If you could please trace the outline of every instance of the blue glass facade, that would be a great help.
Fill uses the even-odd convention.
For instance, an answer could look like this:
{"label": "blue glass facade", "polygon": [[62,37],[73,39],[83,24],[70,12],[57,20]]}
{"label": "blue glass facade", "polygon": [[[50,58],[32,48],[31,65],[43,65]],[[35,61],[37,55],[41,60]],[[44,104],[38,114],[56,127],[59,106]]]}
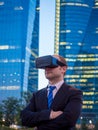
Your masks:
{"label": "blue glass facade", "polygon": [[39,0],[37,0],[36,3],[36,10],[35,15],[34,26],[32,34],[32,38],[30,47],[31,49],[30,61],[29,74],[28,86],[27,89],[32,92],[36,91],[38,88],[38,69],[36,69],[35,64],[35,59],[38,57],[39,53],[39,44],[38,46],[39,40],[39,9],[40,11],[39,4],[40,6]]}
{"label": "blue glass facade", "polygon": [[68,65],[68,69],[66,74],[65,79],[67,83],[82,90],[83,90],[84,99],[83,100],[83,107],[82,114],[85,118],[85,116],[90,117],[94,116],[93,117],[98,115],[98,43],[98,15],[98,1],[94,0],[56,0],[56,9],[55,28],[55,53],[59,54],[65,57],[67,61]]}
{"label": "blue glass facade", "polygon": [[[33,33],[35,21],[37,8],[37,0],[1,0],[3,1],[0,0],[0,98],[1,96],[0,101],[5,99],[9,96],[15,96],[20,98],[22,93],[24,90],[28,90],[27,85],[28,87],[28,78],[29,72],[30,56],[32,53],[31,48],[31,44],[32,44],[32,48],[36,46],[38,49],[38,42],[36,42],[36,45],[32,43],[32,31]],[[35,55],[32,56],[35,57]],[[36,55],[38,54],[37,52]]]}

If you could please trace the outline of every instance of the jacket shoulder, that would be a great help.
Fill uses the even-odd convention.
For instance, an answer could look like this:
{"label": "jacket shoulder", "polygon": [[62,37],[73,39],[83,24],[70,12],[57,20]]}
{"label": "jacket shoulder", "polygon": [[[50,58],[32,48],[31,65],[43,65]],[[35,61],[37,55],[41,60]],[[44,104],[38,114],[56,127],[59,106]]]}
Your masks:
{"label": "jacket shoulder", "polygon": [[82,90],[79,89],[74,86],[69,85],[65,83],[61,86],[64,86],[65,90],[66,88],[68,92],[81,92],[79,93],[83,94]]}

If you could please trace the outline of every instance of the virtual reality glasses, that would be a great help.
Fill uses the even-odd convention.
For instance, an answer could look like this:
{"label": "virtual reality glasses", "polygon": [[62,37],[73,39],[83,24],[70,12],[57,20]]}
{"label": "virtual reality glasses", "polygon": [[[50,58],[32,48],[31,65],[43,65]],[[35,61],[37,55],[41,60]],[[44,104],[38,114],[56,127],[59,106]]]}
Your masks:
{"label": "virtual reality glasses", "polygon": [[60,66],[67,66],[67,65],[61,62],[57,59],[54,57],[50,55],[46,55],[48,56],[44,56],[37,58],[36,59],[36,68],[43,69],[47,67],[52,68]]}

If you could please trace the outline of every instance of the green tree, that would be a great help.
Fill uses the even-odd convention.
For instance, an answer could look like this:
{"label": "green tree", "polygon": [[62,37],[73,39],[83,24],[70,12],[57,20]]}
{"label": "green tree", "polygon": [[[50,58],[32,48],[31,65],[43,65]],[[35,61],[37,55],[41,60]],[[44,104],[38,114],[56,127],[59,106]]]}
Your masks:
{"label": "green tree", "polygon": [[0,105],[0,125],[4,124],[3,123],[3,108],[1,103]]}
{"label": "green tree", "polygon": [[3,117],[5,121],[4,125],[8,126],[12,124],[14,124],[21,125],[21,121],[20,116],[21,111],[25,106],[26,108],[26,106],[29,102],[32,96],[32,93],[28,92],[23,92],[22,98],[20,99],[18,99],[14,97],[9,97],[5,100],[3,100],[1,105],[0,106],[0,120],[1,126],[3,123],[2,121]]}
{"label": "green tree", "polygon": [[17,116],[15,115],[19,114],[19,110],[21,109],[20,102],[17,98],[13,97],[8,97],[7,99],[2,101],[2,106],[5,120],[5,125],[8,126],[9,126],[9,125],[14,123],[15,125],[16,119]]}
{"label": "green tree", "polygon": [[32,96],[32,93],[28,91],[27,92],[23,92],[22,100],[22,104],[24,108],[29,102]]}

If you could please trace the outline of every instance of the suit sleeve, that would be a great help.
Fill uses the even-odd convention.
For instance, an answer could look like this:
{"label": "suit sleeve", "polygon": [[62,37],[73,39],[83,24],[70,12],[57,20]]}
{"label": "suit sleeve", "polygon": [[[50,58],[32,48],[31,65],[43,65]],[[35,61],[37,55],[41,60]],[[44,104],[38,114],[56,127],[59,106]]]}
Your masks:
{"label": "suit sleeve", "polygon": [[56,118],[52,120],[45,124],[46,125],[41,126],[43,130],[46,129],[48,130],[50,128],[48,127],[53,128],[55,129],[53,130],[58,130],[62,128],[62,129],[66,127],[66,128],[69,127],[74,127],[78,118],[79,118],[82,108],[82,93],[79,89],[78,91],[72,91],[70,95],[69,100],[67,104],[64,109],[63,114],[62,114]]}
{"label": "suit sleeve", "polygon": [[47,110],[37,111],[36,110],[34,95],[33,96],[29,104],[26,108],[21,111],[21,121],[23,126],[32,127],[40,125],[42,122],[43,124],[49,120],[50,110],[46,109]]}

